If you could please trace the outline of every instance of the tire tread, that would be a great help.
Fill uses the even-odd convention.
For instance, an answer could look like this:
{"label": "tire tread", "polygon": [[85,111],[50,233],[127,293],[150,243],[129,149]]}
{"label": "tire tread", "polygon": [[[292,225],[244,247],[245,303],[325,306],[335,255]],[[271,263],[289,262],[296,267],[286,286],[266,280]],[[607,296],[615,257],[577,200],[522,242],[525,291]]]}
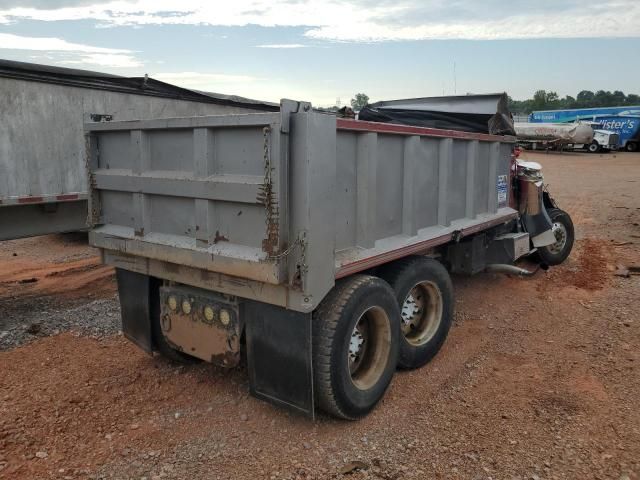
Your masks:
{"label": "tire tread", "polygon": [[371,282],[375,277],[364,275],[355,275],[338,283],[313,313],[313,363],[315,380],[314,384],[316,400],[321,409],[339,418],[351,420],[358,418],[348,414],[339,406],[331,384],[331,348],[342,313],[353,294],[364,285]]}

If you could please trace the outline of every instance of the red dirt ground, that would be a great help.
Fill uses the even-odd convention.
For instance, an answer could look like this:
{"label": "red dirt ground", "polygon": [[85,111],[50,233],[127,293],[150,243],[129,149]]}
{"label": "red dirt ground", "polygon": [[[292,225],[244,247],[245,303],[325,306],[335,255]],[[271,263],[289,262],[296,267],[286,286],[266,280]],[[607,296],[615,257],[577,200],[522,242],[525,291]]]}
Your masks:
{"label": "red dirt ground", "polygon": [[[618,265],[640,265],[640,155],[526,154],[527,158],[542,162],[553,195],[573,217],[579,241],[567,263],[525,280],[490,274],[454,278],[457,298],[455,325],[441,353],[423,369],[398,373],[380,406],[360,422],[342,422],[323,416],[313,422],[249,397],[247,374],[241,369],[227,371],[207,365],[179,367],[145,354],[119,336],[96,341],[68,332],[0,353],[0,479],[146,478],[199,479],[289,478],[416,479],[447,478],[474,479],[640,479],[640,314],[640,276],[625,278],[612,275]],[[28,302],[36,295],[49,295],[61,304],[88,300],[89,295],[114,294],[110,269],[98,267],[94,252],[81,244],[68,247],[56,236],[43,243],[35,239],[5,243],[1,248],[0,296],[12,296],[16,302]],[[345,474],[345,465],[360,461],[361,469]],[[35,276],[36,283],[16,283]]]}

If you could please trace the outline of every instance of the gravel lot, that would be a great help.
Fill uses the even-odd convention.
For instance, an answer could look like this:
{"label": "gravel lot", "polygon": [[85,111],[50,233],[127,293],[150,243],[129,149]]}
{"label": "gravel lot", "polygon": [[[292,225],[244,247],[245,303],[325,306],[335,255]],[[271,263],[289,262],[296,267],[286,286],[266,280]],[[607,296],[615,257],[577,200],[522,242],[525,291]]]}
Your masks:
{"label": "gravel lot", "polygon": [[12,322],[0,321],[0,350],[16,347],[39,338],[55,335],[68,331],[72,331],[82,335],[97,339],[116,334],[120,331],[120,306],[117,298],[94,300],[76,307],[62,307],[54,303],[41,302],[31,307],[37,306],[37,309],[32,308],[19,314],[13,311],[11,317]]}
{"label": "gravel lot", "polygon": [[[359,422],[342,422],[321,415],[314,423],[250,397],[245,370],[224,370],[204,364],[181,368],[147,355],[117,335],[118,313],[112,270],[99,265],[94,251],[75,238],[49,237],[0,243],[0,305],[5,313],[0,321],[0,479],[76,479],[85,478],[144,479],[415,479],[640,479],[640,374],[640,276],[616,277],[618,266],[640,265],[640,154],[593,155],[525,153],[526,158],[542,162],[551,191],[576,224],[578,241],[567,263],[525,280],[492,274],[453,278],[457,297],[455,324],[442,352],[423,369],[397,374],[387,395],[373,413]],[[37,335],[26,332],[34,323],[41,326]]]}
{"label": "gravel lot", "polygon": [[87,234],[66,234],[25,239],[0,243],[0,260],[3,266],[0,276],[0,309],[5,313],[0,318],[0,351],[15,347],[37,339],[69,331],[95,338],[118,334],[120,327],[119,306],[112,269],[101,265],[96,250],[87,247]]}

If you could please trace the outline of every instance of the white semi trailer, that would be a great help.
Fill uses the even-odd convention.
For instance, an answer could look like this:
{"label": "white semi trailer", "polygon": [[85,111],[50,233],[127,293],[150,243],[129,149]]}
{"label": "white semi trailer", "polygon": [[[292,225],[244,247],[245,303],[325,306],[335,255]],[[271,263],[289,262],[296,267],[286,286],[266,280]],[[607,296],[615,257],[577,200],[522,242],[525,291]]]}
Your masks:
{"label": "white semi trailer", "polygon": [[177,87],[149,78],[127,78],[95,72],[0,60],[0,240],[87,229],[88,173],[86,167],[83,122],[92,120],[105,121],[154,119],[187,115],[204,115],[247,112],[278,111],[278,105],[230,96],[197,92]]}

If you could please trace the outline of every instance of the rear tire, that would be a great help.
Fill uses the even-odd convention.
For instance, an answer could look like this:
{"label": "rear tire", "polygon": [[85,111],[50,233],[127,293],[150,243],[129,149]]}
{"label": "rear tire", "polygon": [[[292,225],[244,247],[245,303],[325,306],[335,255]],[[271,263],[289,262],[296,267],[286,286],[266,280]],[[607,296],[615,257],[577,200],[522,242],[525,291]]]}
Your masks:
{"label": "rear tire", "polygon": [[362,417],[372,410],[384,394],[390,383],[396,368],[398,351],[400,313],[392,291],[388,284],[379,278],[363,275],[355,275],[339,282],[320,304],[313,314],[313,364],[315,396],[318,406],[326,412],[339,418],[352,420]]}
{"label": "rear tire", "polygon": [[422,256],[412,256],[395,262],[384,269],[380,274],[391,286],[395,293],[401,312],[401,334],[398,364],[400,368],[410,369],[419,368],[431,360],[441,348],[450,330],[454,311],[454,299],[452,283],[446,268],[437,260]]}
{"label": "rear tire", "polygon": [[556,243],[538,249],[538,255],[541,261],[548,265],[558,265],[565,261],[571,252],[574,241],[574,227],[569,214],[560,209],[552,208],[547,210],[547,212],[552,222],[554,234],[556,237]]}

